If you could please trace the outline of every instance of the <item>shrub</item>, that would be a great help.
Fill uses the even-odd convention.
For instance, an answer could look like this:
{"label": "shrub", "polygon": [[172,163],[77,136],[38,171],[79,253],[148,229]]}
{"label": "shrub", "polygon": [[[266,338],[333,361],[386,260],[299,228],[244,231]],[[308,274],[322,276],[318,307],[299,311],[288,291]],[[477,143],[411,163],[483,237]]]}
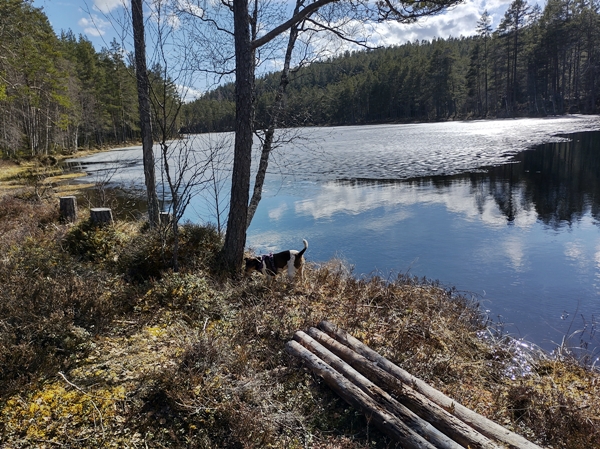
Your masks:
{"label": "shrub", "polygon": [[[29,380],[32,376],[47,373],[55,374],[57,370],[68,368],[73,355],[85,352],[90,335],[102,330],[111,322],[114,316],[128,307],[123,298],[119,280],[103,271],[83,266],[62,250],[58,244],[63,227],[56,225],[45,232],[36,232],[20,241],[3,240],[2,251],[4,256],[0,263],[0,318],[0,391],[9,392],[11,388]],[[21,204],[22,212],[29,211],[26,205]]]}
{"label": "shrub", "polygon": [[[154,229],[138,234],[121,249],[118,265],[119,271],[125,274],[128,280],[134,282],[142,282],[151,279],[160,279],[163,273],[172,267],[173,249],[173,238],[168,229]],[[211,226],[203,226],[187,223],[180,227],[179,240],[179,259],[181,271],[209,270],[215,265],[215,261],[222,244],[221,238],[215,228]]]}
{"label": "shrub", "polygon": [[151,289],[146,293],[143,299],[146,304],[150,303],[170,309],[176,309],[184,313],[187,318],[195,322],[207,320],[217,320],[226,315],[228,308],[223,296],[216,287],[206,277],[188,273],[170,273],[165,274],[158,280],[154,280],[151,285]]}
{"label": "shrub", "polygon": [[66,248],[71,254],[77,256],[82,260],[103,263],[113,264],[118,258],[119,253],[129,239],[129,234],[123,231],[116,225],[97,226],[88,220],[80,222],[69,230],[64,241]]}

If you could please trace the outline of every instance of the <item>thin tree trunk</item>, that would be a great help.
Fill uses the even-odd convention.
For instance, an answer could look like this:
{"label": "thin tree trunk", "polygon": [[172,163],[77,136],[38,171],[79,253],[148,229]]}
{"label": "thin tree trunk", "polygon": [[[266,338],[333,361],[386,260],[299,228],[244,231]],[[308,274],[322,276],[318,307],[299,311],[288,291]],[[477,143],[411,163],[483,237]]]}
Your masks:
{"label": "thin tree trunk", "polygon": [[[272,147],[273,139],[275,130],[279,125],[280,116],[284,109],[284,99],[286,88],[289,83],[289,73],[292,55],[298,34],[298,25],[291,26],[284,63],[278,88],[272,109],[268,128],[265,134],[258,170],[256,175],[252,198],[249,205],[246,229],[250,226],[252,220],[262,196],[262,191],[269,162],[269,158]],[[300,6],[300,0],[297,0],[294,16],[298,13]]]}
{"label": "thin tree trunk", "polygon": [[159,211],[158,198],[156,192],[155,165],[154,161],[149,90],[149,83],[146,64],[143,9],[142,0],[132,0],[131,4],[132,12],[132,21],[134,37],[136,76],[137,81],[140,123],[142,139],[143,158],[145,181],[147,195],[149,223],[151,227],[157,227],[159,219]]}
{"label": "thin tree trunk", "polygon": [[242,0],[235,0],[233,4],[236,64],[236,112],[234,157],[230,203],[230,207],[223,253],[227,268],[232,271],[238,271],[242,261],[246,238],[246,231],[250,182],[251,157],[253,138],[253,129],[252,125],[253,109],[254,63],[253,59],[254,53],[251,46],[248,9],[247,1]]}

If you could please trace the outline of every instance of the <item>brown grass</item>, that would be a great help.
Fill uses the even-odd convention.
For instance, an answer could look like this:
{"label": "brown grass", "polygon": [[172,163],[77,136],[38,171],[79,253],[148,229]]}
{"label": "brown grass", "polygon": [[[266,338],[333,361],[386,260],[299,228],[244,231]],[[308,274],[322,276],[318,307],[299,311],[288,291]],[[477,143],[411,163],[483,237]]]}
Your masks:
{"label": "brown grass", "polygon": [[219,246],[215,231],[187,225],[182,232],[183,267],[180,273],[169,272],[163,240],[134,223],[117,223],[113,228],[97,230],[82,222],[72,227],[58,223],[56,204],[5,197],[0,200],[0,285],[0,447],[66,447],[323,448],[355,449],[395,446],[283,350],[295,331],[313,326],[325,318],[339,325],[376,350],[465,405],[542,445],[573,449],[599,447],[600,375],[568,359],[561,361],[531,356],[525,360],[528,370],[512,379],[507,373],[514,363],[515,350],[508,340],[481,339],[485,327],[475,303],[433,283],[401,276],[394,280],[356,279],[339,260],[307,267],[305,281],[288,282],[284,277],[269,283],[259,276],[239,281],[221,280],[209,271]]}

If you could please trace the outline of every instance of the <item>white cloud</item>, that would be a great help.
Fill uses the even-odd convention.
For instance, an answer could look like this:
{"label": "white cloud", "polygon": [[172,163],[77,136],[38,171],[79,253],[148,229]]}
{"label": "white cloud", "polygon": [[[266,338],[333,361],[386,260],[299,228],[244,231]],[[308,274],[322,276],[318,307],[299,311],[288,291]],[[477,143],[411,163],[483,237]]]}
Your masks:
{"label": "white cloud", "polygon": [[486,8],[492,20],[491,26],[495,29],[511,1],[501,0],[495,0],[486,2],[481,0],[473,0],[459,5],[439,15],[422,18],[417,23],[406,25],[393,22],[375,24],[373,39],[375,44],[384,46],[395,45],[411,42],[425,40],[429,41],[435,38],[442,38],[446,39],[450,37],[458,38],[471,36],[476,34],[477,22]]}
{"label": "white cloud", "polygon": [[120,7],[128,8],[129,1],[123,0],[94,0],[94,9],[95,9],[105,14],[111,13],[111,12]]}
{"label": "white cloud", "polygon": [[[204,17],[204,9],[197,5],[193,2],[188,0],[180,0],[175,2],[178,9],[184,11],[197,17]],[[213,6],[215,5],[210,5]]]}
{"label": "white cloud", "polygon": [[177,89],[179,93],[182,97],[185,103],[193,101],[201,96],[203,92],[199,89],[187,86],[177,85]]}
{"label": "white cloud", "polygon": [[78,21],[78,25],[83,28],[85,33],[91,36],[97,37],[105,35],[106,29],[110,26],[109,22],[102,19],[98,16],[93,14],[89,17],[83,17]]}

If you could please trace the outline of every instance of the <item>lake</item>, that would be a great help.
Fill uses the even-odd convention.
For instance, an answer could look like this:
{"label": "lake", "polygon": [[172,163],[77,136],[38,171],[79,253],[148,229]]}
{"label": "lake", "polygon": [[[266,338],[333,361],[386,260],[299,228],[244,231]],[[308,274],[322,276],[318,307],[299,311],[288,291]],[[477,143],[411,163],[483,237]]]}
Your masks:
{"label": "lake", "polygon": [[[248,246],[259,253],[302,247],[302,238],[309,240],[307,260],[319,263],[338,257],[352,267],[355,276],[378,275],[387,279],[400,273],[436,280],[475,299],[493,321],[514,337],[529,341],[547,350],[553,350],[566,334],[572,335],[567,344],[598,356],[600,345],[595,333],[600,315],[600,118],[596,116],[570,116],[557,118],[477,121],[402,125],[384,125],[302,129],[300,137],[283,145],[275,153],[261,202],[248,233]],[[76,160],[96,179],[106,179],[125,186],[144,185],[140,148],[127,148]],[[193,221],[215,221],[204,197],[199,194],[184,217]],[[200,146],[232,135],[199,136],[192,144]]]}

